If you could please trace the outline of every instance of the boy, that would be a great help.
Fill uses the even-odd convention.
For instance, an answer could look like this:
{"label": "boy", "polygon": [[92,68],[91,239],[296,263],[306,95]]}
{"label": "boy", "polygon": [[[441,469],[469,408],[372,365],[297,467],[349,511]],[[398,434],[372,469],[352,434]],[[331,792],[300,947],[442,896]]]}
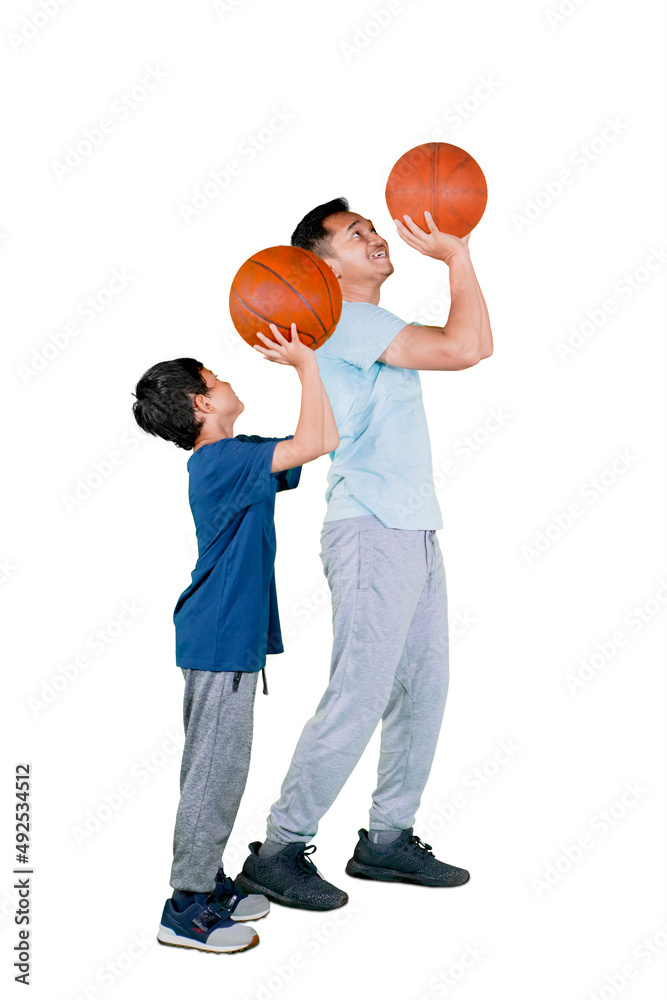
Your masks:
{"label": "boy", "polygon": [[220,861],[238,810],[249,767],[257,674],[264,669],[267,654],[283,652],[274,578],[275,532],[273,517],[276,492],[297,487],[302,465],[334,450],[339,444],[338,432],[313,351],[300,342],[294,323],[289,341],[271,324],[277,343],[258,333],[265,346],[254,345],[267,359],[295,367],[302,385],[301,411],[295,434],[282,439],[232,434],[234,422],[245,408],[231,387],[194,359],[183,358],[154,365],[137,383],[133,411],[140,428],[194,452],[188,461],[190,503],[196,528],[199,557],[190,583],[175,607],[176,660],[185,677],[184,714],[185,737],[170,883],[175,892],[165,904],[157,940],[163,943],[223,953],[244,950],[260,943],[256,931],[242,922],[267,915],[270,906],[264,895],[244,893],[224,872]]}

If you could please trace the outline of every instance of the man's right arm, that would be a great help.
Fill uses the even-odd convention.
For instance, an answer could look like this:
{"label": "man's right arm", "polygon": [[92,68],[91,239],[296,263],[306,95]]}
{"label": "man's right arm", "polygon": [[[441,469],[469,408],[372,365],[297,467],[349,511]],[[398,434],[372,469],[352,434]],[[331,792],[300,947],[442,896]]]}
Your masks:
{"label": "man's right arm", "polygon": [[451,296],[450,312],[444,327],[405,325],[377,360],[392,366],[424,370],[460,370],[474,366],[482,359],[491,355],[493,347],[488,311],[472,265],[468,248],[468,237],[460,239],[438,232],[429,216],[430,233],[426,234],[411,222],[410,228],[403,224],[399,231],[406,242],[423,253],[444,261],[448,265]]}

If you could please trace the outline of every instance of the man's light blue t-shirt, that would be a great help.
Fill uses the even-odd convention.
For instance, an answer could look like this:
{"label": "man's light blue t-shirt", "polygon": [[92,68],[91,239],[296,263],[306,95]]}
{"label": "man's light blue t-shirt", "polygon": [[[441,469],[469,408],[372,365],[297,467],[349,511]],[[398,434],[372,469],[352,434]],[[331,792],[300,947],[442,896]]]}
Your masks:
{"label": "man's light blue t-shirt", "polygon": [[391,312],[371,303],[343,301],[341,317],[333,335],[316,351],[321,377],[330,400],[340,436],[340,444],[334,453],[328,476],[326,521],[373,514],[389,528],[432,530],[442,528],[442,518],[434,488],[429,434],[423,404],[419,371],[378,363],[378,358],[407,323]]}

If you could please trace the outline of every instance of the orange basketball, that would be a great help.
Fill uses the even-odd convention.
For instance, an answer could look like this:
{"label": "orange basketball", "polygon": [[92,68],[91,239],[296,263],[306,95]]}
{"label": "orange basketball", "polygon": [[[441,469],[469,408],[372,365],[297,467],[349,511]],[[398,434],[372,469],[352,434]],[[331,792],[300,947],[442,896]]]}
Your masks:
{"label": "orange basketball", "polygon": [[342,307],[342,294],[338,280],[329,266],[315,254],[302,248],[293,246],[277,246],[260,251],[248,259],[238,271],[231,286],[229,304],[232,321],[242,338],[250,345],[264,345],[256,336],[258,330],[274,341],[269,323],[273,323],[290,340],[290,324],[296,322],[300,340],[315,350],[331,336],[340,318]]}
{"label": "orange basketball", "polygon": [[438,230],[461,238],[472,231],[483,215],[487,200],[487,186],[483,172],[471,155],[461,148],[448,143],[430,142],[412,148],[395,163],[388,178],[385,195],[387,205],[393,219],[403,220],[403,214],[408,214],[421,229],[429,231],[423,214],[425,209],[430,211]]}

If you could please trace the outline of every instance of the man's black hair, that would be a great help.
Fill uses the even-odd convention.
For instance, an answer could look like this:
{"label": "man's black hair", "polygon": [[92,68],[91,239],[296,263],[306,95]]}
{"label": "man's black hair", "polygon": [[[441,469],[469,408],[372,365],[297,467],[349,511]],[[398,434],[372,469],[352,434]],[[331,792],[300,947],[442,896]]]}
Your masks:
{"label": "man's black hair", "polygon": [[186,450],[192,450],[203,422],[195,420],[194,396],[198,394],[208,395],[209,390],[201,373],[203,366],[201,362],[191,358],[181,358],[158,363],[146,371],[137,383],[134,394],[136,399],[133,405],[133,414],[140,428],[149,433],[167,440]]}
{"label": "man's black hair", "polygon": [[298,224],[291,237],[291,245],[301,247],[310,251],[323,258],[333,256],[331,250],[331,239],[333,234],[323,226],[323,220],[335,213],[349,211],[349,204],[347,199],[341,197],[334,199],[311,210]]}

